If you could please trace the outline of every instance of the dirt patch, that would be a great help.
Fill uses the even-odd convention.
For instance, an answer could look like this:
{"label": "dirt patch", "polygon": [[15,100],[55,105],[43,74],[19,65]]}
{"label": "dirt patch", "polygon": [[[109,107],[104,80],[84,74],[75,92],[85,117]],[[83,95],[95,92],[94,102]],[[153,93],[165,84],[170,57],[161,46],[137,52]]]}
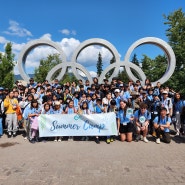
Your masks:
{"label": "dirt patch", "polygon": [[4,148],[16,145],[16,144],[20,144],[17,142],[8,142],[0,144],[0,147]]}

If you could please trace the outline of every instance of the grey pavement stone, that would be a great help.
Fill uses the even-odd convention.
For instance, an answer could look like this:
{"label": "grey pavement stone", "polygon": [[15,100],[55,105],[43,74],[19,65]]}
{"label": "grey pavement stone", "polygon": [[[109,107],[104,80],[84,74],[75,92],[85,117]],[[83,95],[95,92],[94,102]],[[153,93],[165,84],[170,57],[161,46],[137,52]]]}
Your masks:
{"label": "grey pavement stone", "polygon": [[185,171],[183,170],[185,165],[185,138],[178,138],[173,136],[171,144],[162,143],[159,145],[152,141],[146,144],[142,141],[129,143],[116,141],[108,145],[103,140],[99,146],[94,141],[74,141],[70,142],[66,141],[58,142],[54,142],[50,141],[45,143],[43,142],[32,144],[24,140],[20,134],[15,138],[8,139],[5,134],[0,140],[0,151],[1,155],[0,160],[0,185],[57,185],[61,184],[70,185],[92,185],[97,184],[103,185],[116,184],[132,185],[136,183],[137,185],[156,184],[170,184],[180,185],[185,184]]}

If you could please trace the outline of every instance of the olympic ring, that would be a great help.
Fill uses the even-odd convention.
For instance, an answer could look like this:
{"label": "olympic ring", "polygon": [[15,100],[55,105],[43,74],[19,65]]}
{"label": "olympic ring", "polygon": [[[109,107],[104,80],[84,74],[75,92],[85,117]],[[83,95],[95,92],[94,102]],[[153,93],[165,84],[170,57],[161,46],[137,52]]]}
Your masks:
{"label": "olympic ring", "polygon": [[47,40],[43,40],[41,39],[29,42],[27,45],[25,45],[20,54],[18,60],[18,67],[20,74],[25,81],[29,82],[29,76],[25,72],[25,64],[27,56],[31,50],[41,45],[46,45],[50,46],[54,48],[58,51],[62,58],[62,62],[51,69],[48,74],[46,79],[51,82],[53,74],[60,69],[62,69],[57,78],[61,80],[66,72],[67,67],[71,67],[73,73],[78,79],[82,79],[84,81],[77,71],[77,69],[81,70],[86,76],[88,80],[92,83],[92,78],[89,72],[80,64],[76,62],[77,58],[82,50],[91,45],[95,45],[95,44],[103,46],[109,50],[115,58],[115,62],[107,67],[102,73],[99,78],[99,83],[102,83],[106,75],[110,70],[114,68],[114,72],[109,79],[110,80],[115,76],[117,76],[120,67],[125,67],[126,72],[131,80],[136,81],[137,79],[133,74],[130,69],[131,68],[135,70],[140,78],[143,85],[146,78],[144,73],[141,68],[134,64],[129,61],[131,55],[134,49],[141,45],[146,44],[153,44],[159,47],[163,50],[167,57],[168,61],[168,65],[165,74],[158,80],[151,83],[155,86],[157,82],[163,83],[167,81],[172,75],[175,69],[176,64],[176,60],[175,55],[171,47],[164,41],[158,38],[152,37],[146,37],[141,39],[140,39],[132,44],[127,51],[123,62],[120,61],[119,53],[115,47],[111,43],[106,40],[97,38],[87,40],[83,42],[77,47],[72,56],[71,61],[66,61],[66,56],[62,49],[54,42]]}
{"label": "olympic ring", "polygon": [[65,54],[58,44],[56,44],[56,43],[49,40],[48,40],[38,39],[40,40],[35,40],[30,42],[24,46],[20,53],[18,60],[18,69],[22,78],[27,82],[29,82],[29,76],[26,74],[25,69],[25,64],[27,56],[31,50],[39,46],[44,45],[50,46],[54,48],[58,51],[61,56],[63,62],[67,61],[66,60],[66,56]]}
{"label": "olympic ring", "polygon": [[[158,81],[162,84],[168,80],[172,75],[175,69],[176,64],[176,60],[175,55],[170,45],[169,45],[164,41],[158,38],[152,37],[147,37],[140,39],[131,45],[127,52],[125,56],[125,61],[128,62],[131,54],[134,49],[141,45],[146,44],[151,44],[155,45],[159,47],[163,50],[167,57],[168,61],[168,66],[164,75],[158,80],[151,83],[155,86],[156,85]],[[132,73],[128,65],[125,65],[125,67],[126,71],[130,78],[134,81],[138,80],[137,79]],[[142,83],[144,84],[144,80]]]}

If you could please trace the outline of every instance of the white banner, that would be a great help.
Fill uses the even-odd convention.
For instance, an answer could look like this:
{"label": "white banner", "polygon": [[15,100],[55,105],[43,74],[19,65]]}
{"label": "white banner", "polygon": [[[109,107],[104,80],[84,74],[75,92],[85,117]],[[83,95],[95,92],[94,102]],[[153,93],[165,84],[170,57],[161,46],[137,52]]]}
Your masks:
{"label": "white banner", "polygon": [[112,113],[94,114],[87,115],[75,114],[51,114],[49,115],[45,114],[41,114],[38,119],[39,123],[39,136],[42,137],[63,136],[102,136],[117,135],[117,132],[116,117],[115,113],[111,112]]}

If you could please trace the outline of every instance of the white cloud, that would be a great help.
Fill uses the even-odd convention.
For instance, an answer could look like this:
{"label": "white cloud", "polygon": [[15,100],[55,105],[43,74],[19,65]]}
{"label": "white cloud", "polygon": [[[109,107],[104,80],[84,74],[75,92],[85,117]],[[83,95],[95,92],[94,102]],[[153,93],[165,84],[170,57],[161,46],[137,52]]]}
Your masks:
{"label": "white cloud", "polygon": [[10,27],[9,25],[8,31],[5,31],[3,32],[9,35],[16,35],[20,37],[31,36],[32,36],[32,33],[28,30],[20,26],[18,22],[11,20],[9,21]]}
{"label": "white cloud", "polygon": [[[97,76],[96,72],[92,71],[96,69],[96,63],[98,59],[98,55],[100,51],[102,57],[103,65],[103,69],[108,66],[112,57],[112,55],[110,51],[104,47],[103,47],[96,45],[91,45],[82,50],[79,55],[77,59],[77,62],[89,69],[91,76],[93,77]],[[33,71],[35,67],[38,67],[40,59],[45,59],[50,54],[58,53],[54,48],[47,46],[39,46],[32,50],[27,57],[26,61],[26,65],[27,71],[30,67]],[[66,55],[67,56],[67,60],[70,61],[71,57],[75,50],[80,44],[80,41],[74,38],[64,38],[60,41],[56,42],[62,49]],[[25,44],[25,43],[20,44],[16,43],[13,43],[13,52],[16,53],[15,61],[16,59],[17,61],[18,55]],[[51,38],[51,34],[47,33],[48,34],[44,34],[41,38],[49,39],[50,40]],[[17,71],[15,67],[15,72],[17,75]]]}
{"label": "white cloud", "polygon": [[103,64],[103,66],[107,66],[109,64],[112,57],[112,55],[110,51],[104,47],[100,47],[95,45],[91,45],[91,46],[86,47],[79,55],[77,59],[78,62],[83,65],[87,67],[95,66],[97,62],[98,58],[98,54],[101,53]]}
{"label": "white cloud", "polygon": [[64,38],[59,42],[57,43],[59,44],[66,55],[68,60],[70,60],[71,57],[76,48],[80,45],[80,41],[76,39],[72,38]]}
{"label": "white cloud", "polygon": [[15,51],[21,51],[22,49],[25,45],[25,43],[17,44],[19,43],[13,43],[12,46],[12,50]]}
{"label": "white cloud", "polygon": [[76,35],[76,31],[74,30],[65,29],[58,31],[65,35]]}
{"label": "white cloud", "polygon": [[40,37],[40,39],[44,39],[52,41],[51,40],[51,34],[47,33],[48,34],[44,34],[44,35]]}
{"label": "white cloud", "polygon": [[94,71],[89,71],[90,75],[94,78],[95,77],[97,77],[97,73]]}
{"label": "white cloud", "polygon": [[7,39],[1,36],[0,37],[0,44],[4,44],[8,42],[8,40],[5,40]]}
{"label": "white cloud", "polygon": [[[97,77],[97,73],[94,71],[89,71],[90,74],[92,78]],[[77,69],[78,74],[83,77],[87,77],[86,76],[82,71]]]}

